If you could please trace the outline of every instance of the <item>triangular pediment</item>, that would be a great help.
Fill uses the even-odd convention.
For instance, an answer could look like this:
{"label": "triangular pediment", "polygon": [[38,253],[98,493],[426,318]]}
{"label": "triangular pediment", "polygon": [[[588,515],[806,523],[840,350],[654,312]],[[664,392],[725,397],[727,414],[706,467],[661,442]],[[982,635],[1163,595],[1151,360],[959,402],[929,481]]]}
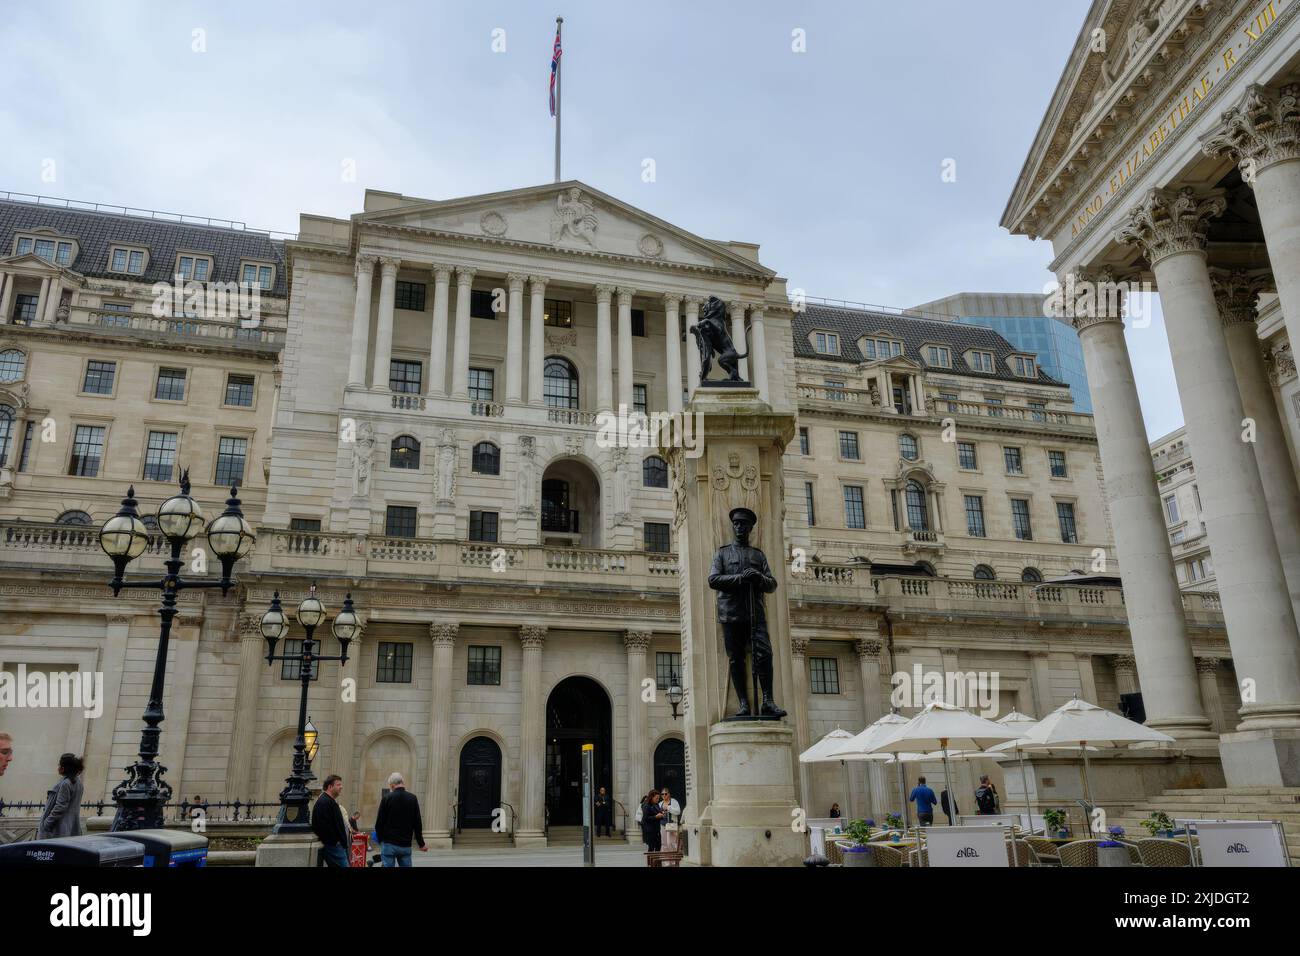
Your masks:
{"label": "triangular pediment", "polygon": [[510,191],[439,201],[381,194],[383,207],[353,217],[358,227],[368,224],[466,236],[474,239],[531,245],[581,254],[595,254],[732,272],[771,279],[775,273],[719,242],[709,241],[582,183],[571,181]]}
{"label": "triangular pediment", "polygon": [[32,253],[25,253],[0,258],[0,265],[7,270],[16,270],[31,273],[61,273],[69,271]]}

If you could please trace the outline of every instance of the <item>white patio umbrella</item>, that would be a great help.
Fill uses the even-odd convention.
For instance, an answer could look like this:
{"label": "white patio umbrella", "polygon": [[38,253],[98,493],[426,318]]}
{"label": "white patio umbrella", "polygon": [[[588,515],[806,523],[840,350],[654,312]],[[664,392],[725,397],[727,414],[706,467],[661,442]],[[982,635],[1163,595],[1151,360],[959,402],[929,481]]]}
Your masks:
{"label": "white patio umbrella", "polygon": [[809,748],[799,755],[799,762],[804,763],[815,763],[839,761],[844,771],[845,781],[846,803],[850,790],[847,765],[841,757],[830,756],[830,752],[847,741],[853,738],[853,734],[840,728],[837,728],[827,734]]}
{"label": "white patio umbrella", "polygon": [[1092,803],[1088,755],[1089,749],[1104,747],[1125,747],[1137,742],[1174,742],[1174,738],[1082,700],[1075,698],[1053,711],[1025,734],[1025,749],[1050,748],[1062,745],[1076,745],[1083,750],[1085,787],[1088,803]]}
{"label": "white patio umbrella", "polygon": [[873,748],[873,753],[902,753],[910,751],[929,752],[942,751],[946,787],[953,795],[949,758],[949,751],[985,751],[995,745],[1017,739],[1020,735],[1016,731],[941,701],[935,701]]}
{"label": "white patio umbrella", "polygon": [[838,759],[849,761],[888,761],[892,760],[898,764],[899,783],[904,812],[904,823],[908,823],[910,817],[904,773],[902,765],[907,759],[898,759],[892,754],[872,753],[873,748],[892,734],[892,732],[908,722],[907,718],[892,712],[882,716],[848,741],[842,742],[831,750],[831,754]]}

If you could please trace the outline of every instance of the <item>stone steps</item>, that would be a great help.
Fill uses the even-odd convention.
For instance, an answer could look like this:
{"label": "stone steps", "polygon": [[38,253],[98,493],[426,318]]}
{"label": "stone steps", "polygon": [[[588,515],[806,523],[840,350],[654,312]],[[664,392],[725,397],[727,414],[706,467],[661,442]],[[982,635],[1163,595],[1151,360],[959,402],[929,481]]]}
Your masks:
{"label": "stone steps", "polygon": [[483,849],[496,848],[509,848],[514,845],[510,834],[506,832],[497,832],[487,828],[483,829],[466,829],[454,835],[453,846],[458,849],[463,848]]}
{"label": "stone steps", "polygon": [[1173,819],[1197,819],[1276,820],[1282,822],[1289,855],[1294,862],[1300,863],[1300,788],[1258,787],[1259,788],[1179,789],[1164,791],[1161,795],[1128,808],[1110,817],[1108,824],[1123,826],[1130,838],[1142,838],[1147,834],[1139,823],[1155,812],[1163,812]]}

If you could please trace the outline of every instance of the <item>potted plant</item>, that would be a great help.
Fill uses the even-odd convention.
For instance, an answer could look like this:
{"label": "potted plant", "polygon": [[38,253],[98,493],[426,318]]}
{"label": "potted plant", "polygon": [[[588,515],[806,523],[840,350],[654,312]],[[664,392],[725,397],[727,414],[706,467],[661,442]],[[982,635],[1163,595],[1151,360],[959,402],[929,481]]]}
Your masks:
{"label": "potted plant", "polygon": [[905,825],[904,821],[901,815],[896,813],[888,813],[886,816],[886,826],[892,831],[891,838],[893,842],[900,842]]}
{"label": "potted plant", "polygon": [[848,839],[849,843],[840,842],[840,847],[844,866],[871,866],[874,861],[867,847],[872,831],[872,824],[865,820],[853,820],[845,827],[844,834]]}
{"label": "potted plant", "polygon": [[1044,809],[1043,816],[1046,834],[1055,833],[1057,837],[1063,838],[1068,836],[1068,830],[1066,826],[1067,814],[1063,809],[1057,808]]}
{"label": "potted plant", "polygon": [[1155,811],[1146,819],[1140,821],[1141,825],[1148,830],[1153,838],[1160,836],[1167,838],[1173,838],[1174,824],[1167,814],[1162,811]]}

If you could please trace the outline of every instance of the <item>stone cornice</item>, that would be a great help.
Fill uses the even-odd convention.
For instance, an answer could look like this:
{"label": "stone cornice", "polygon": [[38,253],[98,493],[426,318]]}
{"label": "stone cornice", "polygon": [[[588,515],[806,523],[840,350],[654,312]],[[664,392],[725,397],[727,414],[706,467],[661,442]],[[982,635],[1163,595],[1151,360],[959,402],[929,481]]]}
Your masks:
{"label": "stone cornice", "polygon": [[1119,244],[1137,246],[1153,266],[1168,256],[1184,253],[1205,253],[1209,220],[1222,214],[1227,207],[1223,190],[1215,190],[1200,194],[1188,186],[1176,192],[1165,189],[1151,189],[1141,202],[1128,211],[1127,224],[1115,233],[1114,240]]}
{"label": "stone cornice", "polygon": [[1224,112],[1220,125],[1201,138],[1200,143],[1205,154],[1214,157],[1228,155],[1243,168],[1244,173],[1251,176],[1276,163],[1300,158],[1300,84],[1289,84],[1276,91],[1258,84],[1249,86],[1238,103]]}

